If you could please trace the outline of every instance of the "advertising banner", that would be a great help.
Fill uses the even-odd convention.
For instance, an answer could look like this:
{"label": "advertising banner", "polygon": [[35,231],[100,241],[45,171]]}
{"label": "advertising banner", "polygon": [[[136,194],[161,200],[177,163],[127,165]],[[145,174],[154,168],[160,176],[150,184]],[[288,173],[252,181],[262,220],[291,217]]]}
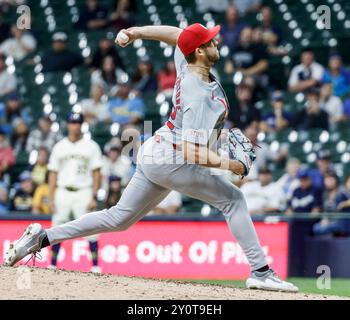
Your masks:
{"label": "advertising banner", "polygon": [[[192,279],[244,279],[249,275],[250,269],[245,256],[241,248],[229,231],[225,221],[141,221],[127,231],[108,233],[99,236],[99,264],[104,272],[114,274],[157,278]],[[269,263],[282,278],[287,277],[288,241],[288,224],[284,222],[273,223],[255,222],[255,226]],[[56,267],[70,270],[89,271],[91,267],[91,256],[88,242],[82,238],[63,242]],[[0,264],[3,260],[3,253],[10,243],[19,237],[30,221],[0,221]],[[50,264],[51,253],[49,248],[44,248],[41,253],[41,260],[36,260],[36,266],[45,267]],[[52,224],[48,221],[37,221],[47,228]],[[26,263],[27,258],[20,263]]]}

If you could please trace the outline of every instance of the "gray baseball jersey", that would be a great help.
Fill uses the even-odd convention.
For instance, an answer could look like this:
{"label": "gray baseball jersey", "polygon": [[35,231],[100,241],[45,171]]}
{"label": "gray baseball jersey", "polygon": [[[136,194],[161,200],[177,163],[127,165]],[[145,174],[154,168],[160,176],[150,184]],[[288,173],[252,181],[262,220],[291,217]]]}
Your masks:
{"label": "gray baseball jersey", "polygon": [[165,126],[159,129],[156,133],[162,136],[168,141],[176,144],[184,140],[195,143],[204,144],[216,140],[218,134],[223,127],[225,118],[228,113],[228,103],[224,91],[218,81],[211,75],[212,82],[208,83],[204,82],[197,76],[188,70],[186,60],[177,46],[175,52],[175,63],[177,74],[177,78],[172,99],[173,107],[170,117]]}
{"label": "gray baseball jersey", "polygon": [[[111,208],[91,213],[71,222],[47,230],[48,238],[51,244],[59,243],[64,240],[98,233],[125,230],[138,221],[158,204],[173,190],[208,203],[222,211],[231,232],[235,237],[245,253],[253,271],[267,265],[265,254],[260,245],[242,192],[229,181],[225,176],[217,175],[212,175],[210,169],[199,165],[187,163],[176,146],[183,140],[205,145],[210,142],[213,135],[217,134],[213,129],[222,129],[228,106],[224,91],[218,81],[213,78],[211,83],[206,83],[188,70],[186,61],[177,47],[175,53],[176,68],[178,73],[173,99],[174,107],[167,124],[159,129],[154,136],[147,140],[139,150],[137,170],[123,193],[119,202]],[[181,162],[168,162],[172,157]]]}

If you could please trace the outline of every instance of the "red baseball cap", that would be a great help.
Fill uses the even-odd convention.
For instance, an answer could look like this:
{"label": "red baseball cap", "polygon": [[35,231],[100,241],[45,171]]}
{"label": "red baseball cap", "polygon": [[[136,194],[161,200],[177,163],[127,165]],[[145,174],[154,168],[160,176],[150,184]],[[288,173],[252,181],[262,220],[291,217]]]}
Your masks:
{"label": "red baseball cap", "polygon": [[220,24],[216,26],[211,29],[206,28],[206,27],[199,23],[196,23],[189,26],[182,31],[178,39],[178,45],[182,53],[186,56],[190,54],[197,48],[213,39],[219,32],[221,28]]}

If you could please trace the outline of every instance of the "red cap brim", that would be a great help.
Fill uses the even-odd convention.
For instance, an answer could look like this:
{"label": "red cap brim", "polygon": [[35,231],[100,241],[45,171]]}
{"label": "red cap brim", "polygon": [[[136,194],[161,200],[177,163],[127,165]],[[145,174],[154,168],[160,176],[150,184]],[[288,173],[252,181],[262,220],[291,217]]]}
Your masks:
{"label": "red cap brim", "polygon": [[217,35],[220,31],[221,30],[221,26],[219,25],[214,26],[211,30],[210,28],[210,32],[208,36],[204,41],[202,44],[204,44],[210,41],[217,36]]}

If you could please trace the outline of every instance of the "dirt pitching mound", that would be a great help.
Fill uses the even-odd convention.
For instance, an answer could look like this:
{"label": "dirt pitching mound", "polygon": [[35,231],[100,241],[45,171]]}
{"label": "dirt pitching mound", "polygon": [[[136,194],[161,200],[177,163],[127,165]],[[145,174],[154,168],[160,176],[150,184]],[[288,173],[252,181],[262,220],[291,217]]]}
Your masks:
{"label": "dirt pitching mound", "polygon": [[187,283],[175,281],[148,279],[107,275],[100,275],[96,274],[59,270],[52,270],[30,267],[17,267],[13,268],[0,266],[0,299],[116,299],[180,299],[184,300],[197,299],[265,299],[285,299],[292,300],[303,299],[312,300],[319,299],[323,300],[334,299],[339,299],[339,297],[307,294],[301,293],[295,294],[242,289],[224,286]]}

